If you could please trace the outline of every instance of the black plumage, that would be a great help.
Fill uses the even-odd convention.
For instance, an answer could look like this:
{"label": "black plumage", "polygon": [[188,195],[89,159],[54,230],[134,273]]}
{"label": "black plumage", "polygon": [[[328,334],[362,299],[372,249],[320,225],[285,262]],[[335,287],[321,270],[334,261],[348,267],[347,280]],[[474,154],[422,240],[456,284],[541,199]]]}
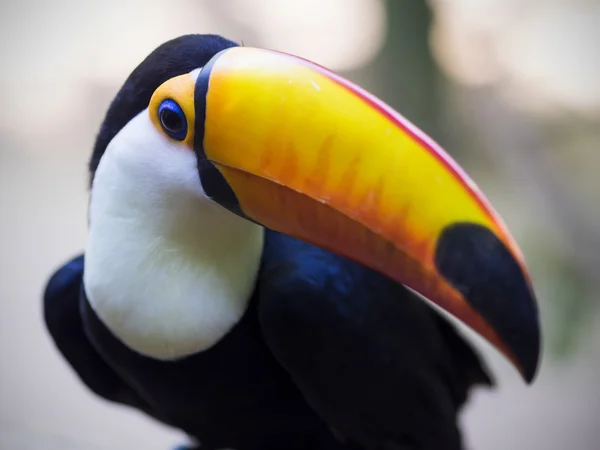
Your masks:
{"label": "black plumage", "polygon": [[[136,354],[116,339],[98,318],[87,301],[82,284],[84,256],[75,258],[57,271],[46,286],[44,308],[47,327],[61,353],[92,392],[108,400],[131,406],[200,440],[203,449],[232,448],[239,450],[349,449],[353,448],[459,450],[462,444],[456,418],[472,386],[492,384],[478,356],[449,323],[406,288],[345,258],[267,229],[258,283],[244,317],[221,341],[207,351],[177,361],[163,362]],[[236,44],[216,36],[187,35],[158,47],[131,75],[111,105],[95,145],[90,165],[92,176],[108,143],[129,120],[146,107],[153,92],[165,80],[205,64],[216,52]]]}
{"label": "black plumage", "polygon": [[473,384],[492,384],[478,357],[448,323],[407,289],[351,261],[275,232],[268,232],[260,278],[249,309],[240,323],[212,349],[177,362],[160,362],[138,355],[119,342],[97,318],[82,292],[83,260],[81,256],[66,264],[51,278],[45,293],[46,323],[60,351],[83,380],[97,394],[109,400],[135,407],[200,439],[206,448],[267,449],[346,448],[335,440],[321,417],[342,436],[350,436],[368,444],[367,448],[430,449],[461,449],[457,416]]}

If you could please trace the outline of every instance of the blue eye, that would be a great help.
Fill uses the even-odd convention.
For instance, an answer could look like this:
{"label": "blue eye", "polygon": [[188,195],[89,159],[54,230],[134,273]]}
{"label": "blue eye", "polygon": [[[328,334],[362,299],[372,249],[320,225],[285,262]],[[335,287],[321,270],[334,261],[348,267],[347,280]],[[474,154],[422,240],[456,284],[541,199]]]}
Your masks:
{"label": "blue eye", "polygon": [[180,106],[174,101],[170,99],[166,99],[160,105],[158,111],[159,120],[164,131],[172,138],[179,141],[183,141],[187,134],[187,129],[188,129],[186,117]]}

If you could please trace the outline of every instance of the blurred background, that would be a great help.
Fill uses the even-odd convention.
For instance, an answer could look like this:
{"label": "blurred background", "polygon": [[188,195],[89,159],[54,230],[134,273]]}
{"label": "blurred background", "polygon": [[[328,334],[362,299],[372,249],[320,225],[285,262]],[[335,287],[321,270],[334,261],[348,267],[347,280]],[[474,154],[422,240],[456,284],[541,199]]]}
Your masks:
{"label": "blurred background", "polygon": [[541,373],[533,386],[527,387],[508,363],[478,338],[471,335],[497,377],[497,389],[476,392],[461,418],[468,449],[597,450],[600,439],[600,271],[600,2],[591,0],[235,0],[124,1],[0,1],[0,243],[0,449],[129,449],[166,450],[185,438],[131,410],[105,403],[85,389],[52,345],[41,318],[41,292],[51,271],[84,248],[86,237],[87,193],[87,160],[107,106],[130,71],[160,43],[182,34],[214,32],[248,45],[274,48],[304,56],[339,72],[379,96],[437,140],[468,171],[503,216],[524,251],[539,296],[545,345]]}

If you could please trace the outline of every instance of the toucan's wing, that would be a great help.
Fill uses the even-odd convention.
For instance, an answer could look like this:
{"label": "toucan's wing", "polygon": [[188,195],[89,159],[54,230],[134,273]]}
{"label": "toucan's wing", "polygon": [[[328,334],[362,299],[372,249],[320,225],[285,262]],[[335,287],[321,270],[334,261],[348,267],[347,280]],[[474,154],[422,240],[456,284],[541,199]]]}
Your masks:
{"label": "toucan's wing", "polygon": [[259,313],[264,335],[274,355],[288,371],[311,405],[330,425],[344,436],[358,440],[370,448],[451,450],[461,448],[456,415],[466,398],[467,390],[474,384],[492,384],[476,355],[449,324],[414,294],[402,286],[356,264],[313,246],[268,230],[259,282],[260,308]]}
{"label": "toucan's wing", "polygon": [[96,351],[88,339],[83,326],[80,313],[80,297],[84,266],[84,256],[80,255],[68,262],[57,270],[51,277],[46,286],[44,294],[44,317],[46,326],[57,348],[82,381],[96,394],[110,401],[124,404],[138,408],[155,417],[147,403],[125,384],[121,378],[111,369]]}

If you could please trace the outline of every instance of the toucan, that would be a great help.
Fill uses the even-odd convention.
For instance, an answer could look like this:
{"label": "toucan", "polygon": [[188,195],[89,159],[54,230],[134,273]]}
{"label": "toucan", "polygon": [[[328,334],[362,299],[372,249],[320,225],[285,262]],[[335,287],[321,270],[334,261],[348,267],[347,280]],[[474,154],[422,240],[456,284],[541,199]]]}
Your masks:
{"label": "toucan", "polygon": [[493,385],[483,360],[447,318],[452,315],[485,338],[517,368],[526,382],[534,381],[540,357],[541,335],[537,302],[523,255],[504,223],[474,182],[438,144],[381,100],[328,69],[300,57],[268,49],[246,47],[218,35],[184,35],[160,45],[131,73],[110,105],[97,135],[90,162],[89,227],[85,251],[57,268],[45,286],[43,304],[45,324],[56,347],[86,386],[102,398],[136,409],[165,424],[182,430],[202,449],[229,448],[239,450],[420,449],[453,450],[463,448],[457,418],[473,386]]}

